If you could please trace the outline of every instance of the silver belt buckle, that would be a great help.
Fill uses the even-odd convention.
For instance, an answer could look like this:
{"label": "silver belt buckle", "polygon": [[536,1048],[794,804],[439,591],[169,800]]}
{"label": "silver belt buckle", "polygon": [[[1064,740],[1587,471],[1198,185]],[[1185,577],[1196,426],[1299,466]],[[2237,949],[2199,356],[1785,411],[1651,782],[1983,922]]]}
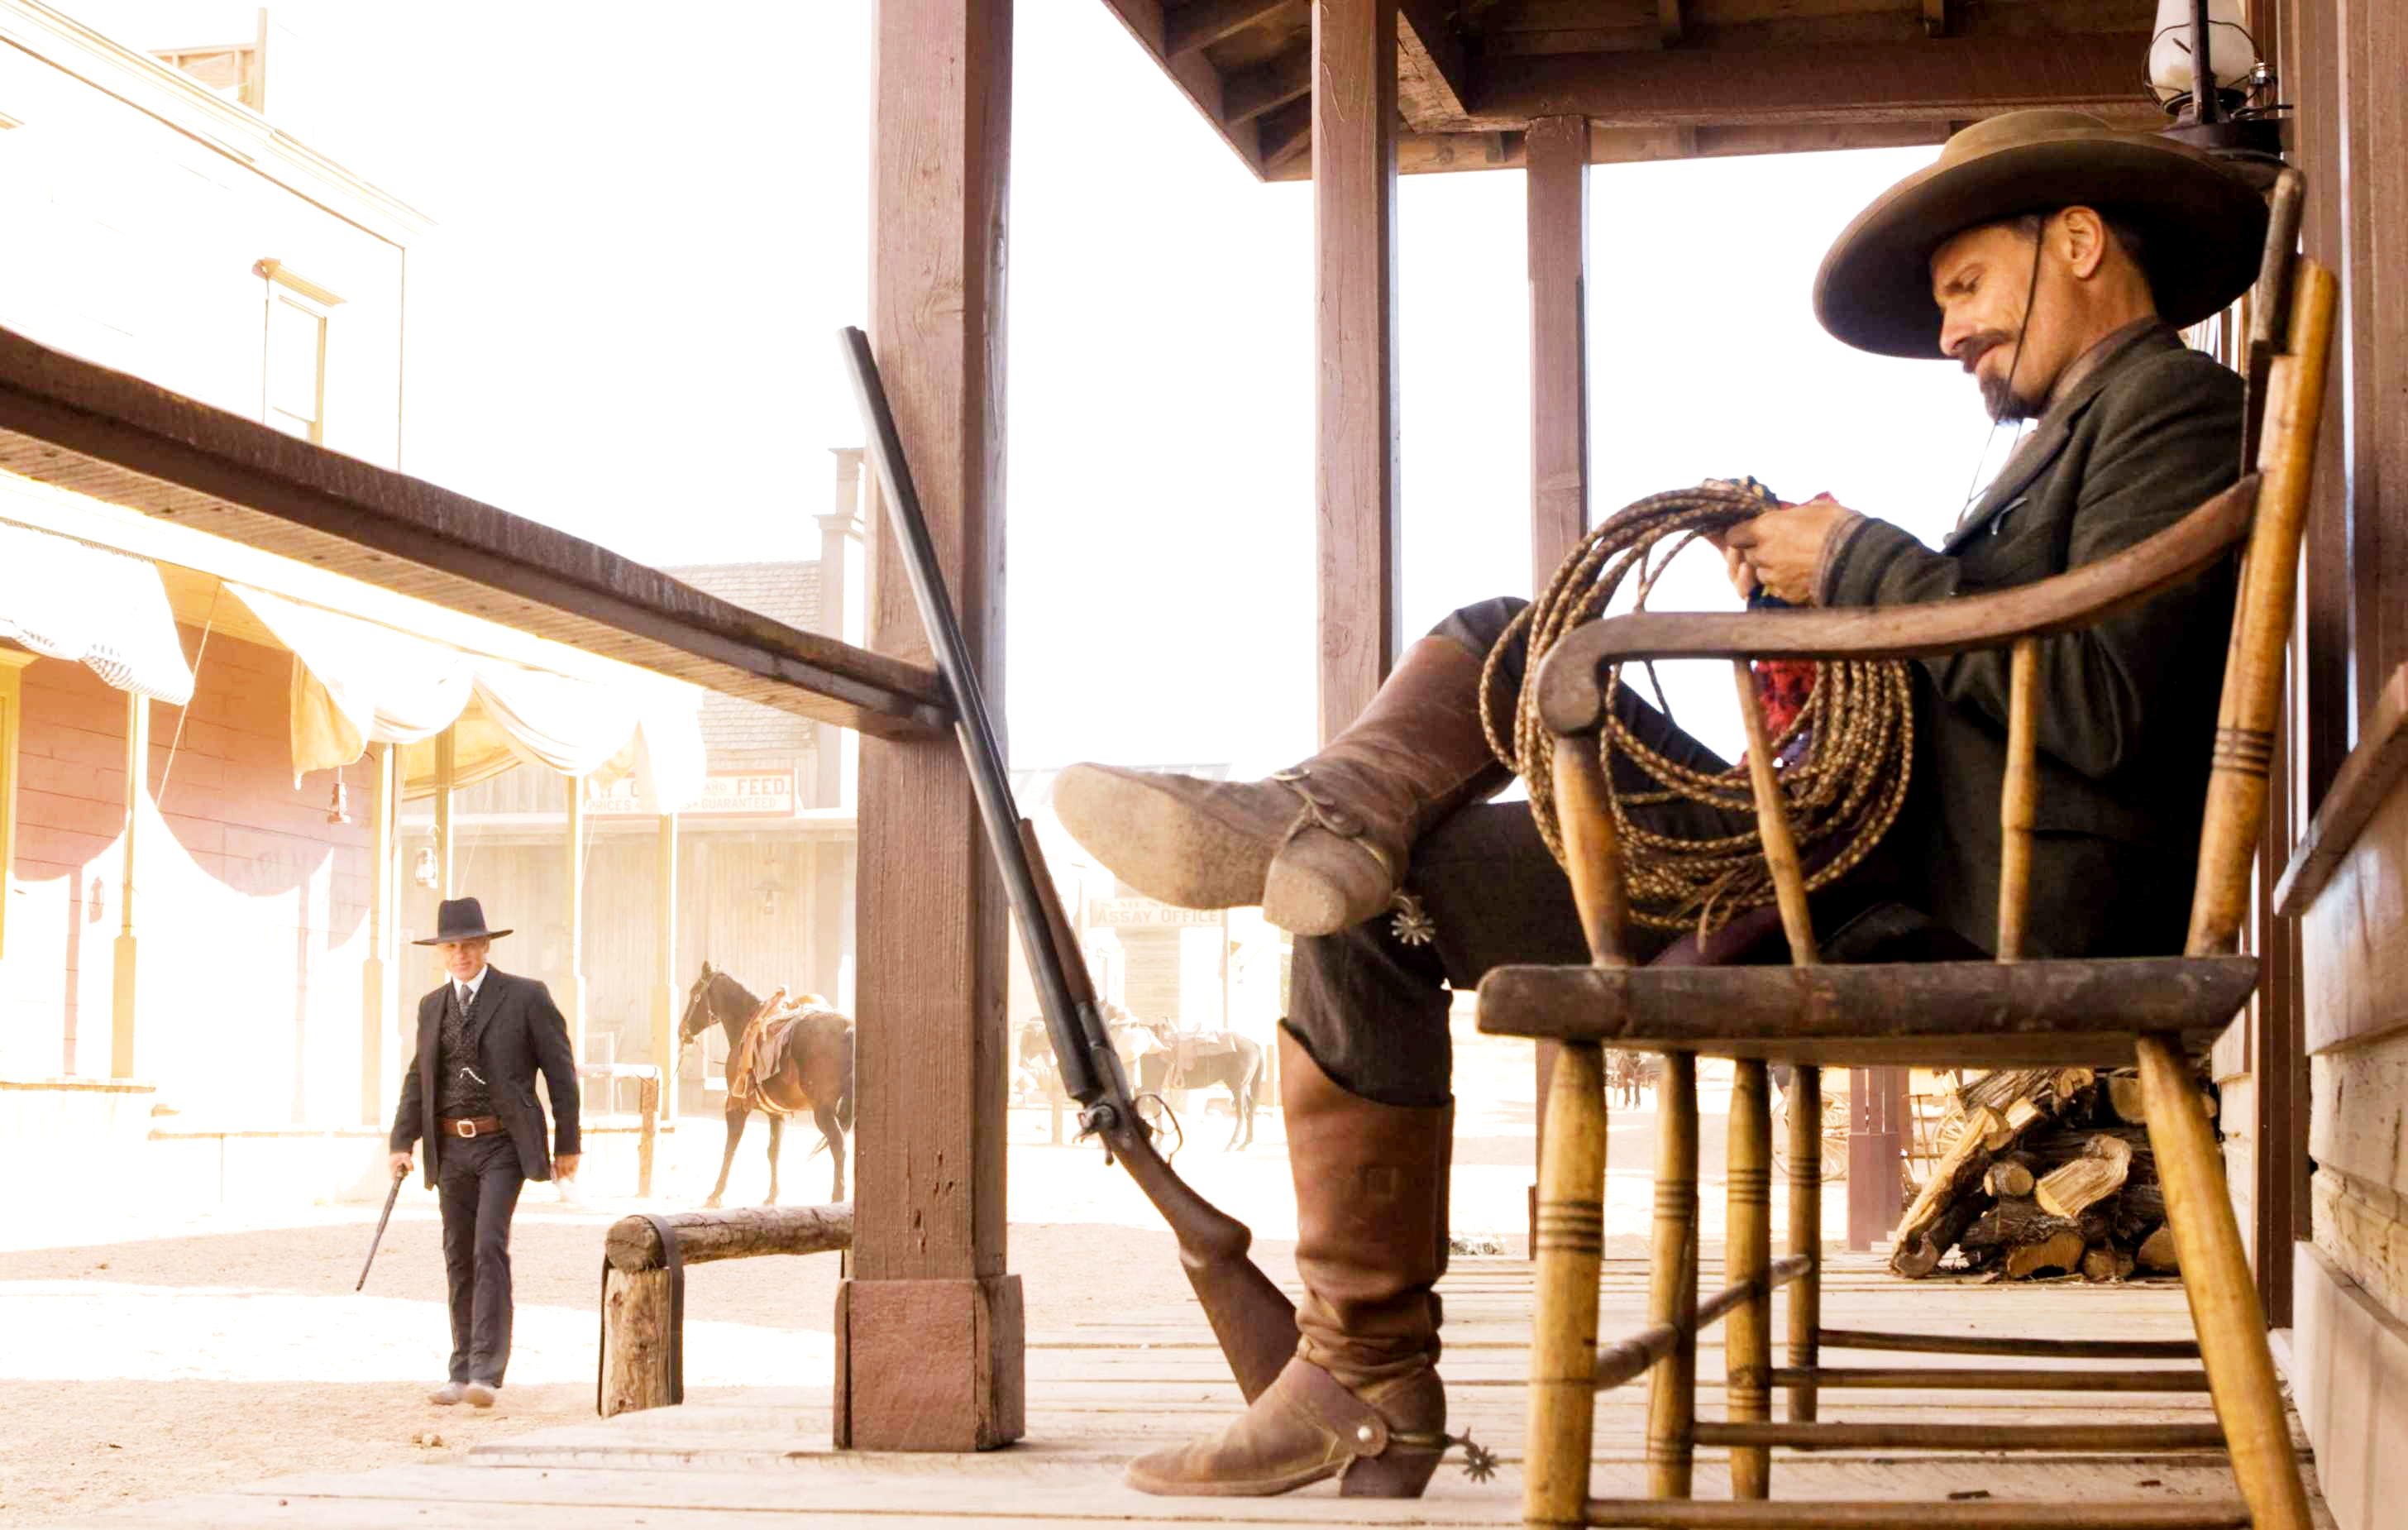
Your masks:
{"label": "silver belt buckle", "polygon": [[454,1135],[463,1139],[472,1139],[480,1135],[474,1121],[463,1120],[454,1122]]}

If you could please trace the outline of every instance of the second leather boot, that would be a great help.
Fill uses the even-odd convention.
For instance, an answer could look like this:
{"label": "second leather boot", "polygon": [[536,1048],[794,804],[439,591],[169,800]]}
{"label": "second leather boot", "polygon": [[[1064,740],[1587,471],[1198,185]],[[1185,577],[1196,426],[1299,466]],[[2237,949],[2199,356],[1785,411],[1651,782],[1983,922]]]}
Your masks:
{"label": "second leather boot", "polygon": [[1127,1480],[1141,1491],[1167,1495],[1268,1495],[1340,1475],[1345,1496],[1418,1497],[1447,1447],[1444,1394],[1437,1371],[1440,1301],[1432,1287],[1444,1270],[1453,1107],[1413,1108],[1384,1105],[1353,1094],[1326,1076],[1290,1031],[1282,1027],[1280,1079],[1298,1211],[1297,1267],[1307,1292],[1297,1309],[1298,1354],[1242,1416],[1215,1437],[1142,1456],[1128,1468]]}
{"label": "second leather boot", "polygon": [[1298,935],[1331,934],[1381,914],[1401,884],[1412,845],[1422,833],[1457,808],[1498,791],[1510,776],[1493,757],[1481,724],[1478,697],[1484,660],[1452,639],[1431,636],[1413,644],[1362,714],[1318,754],[1265,780],[1236,782],[1088,764],[1072,765],[1056,780],[1053,802],[1066,831],[1115,875],[1147,896],[1180,907],[1204,908],[1261,905],[1268,921]]}

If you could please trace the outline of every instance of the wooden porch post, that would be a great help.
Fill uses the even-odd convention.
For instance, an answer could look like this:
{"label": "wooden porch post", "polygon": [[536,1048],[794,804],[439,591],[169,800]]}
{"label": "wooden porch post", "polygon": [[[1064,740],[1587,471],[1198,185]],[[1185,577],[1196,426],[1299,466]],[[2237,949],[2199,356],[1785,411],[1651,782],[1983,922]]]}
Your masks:
{"label": "wooden porch post", "polygon": [[112,994],[111,1078],[124,1079],[136,1076],[136,1008],[139,965],[136,914],[139,808],[148,793],[148,776],[150,698],[139,693],[127,693],[127,729],[123,822],[123,865],[122,877],[121,930],[114,942],[114,979]]}
{"label": "wooden porch post", "polygon": [[395,749],[389,743],[370,745],[367,954],[362,965],[361,1056],[362,1121],[373,1124],[383,1119],[387,1109],[383,1069],[388,1014],[387,995],[389,931],[393,917],[394,824],[398,800]]}
{"label": "wooden porch post", "polygon": [[[820,532],[817,630],[840,640],[859,641],[847,631],[853,613],[849,608],[862,597],[849,586],[852,553],[863,532],[860,511],[863,450],[859,448],[836,449],[836,483],[833,508],[816,518]],[[834,723],[819,723],[815,730],[815,782],[811,785],[810,807],[839,807],[844,799],[846,731]]]}
{"label": "wooden porch post", "polygon": [[437,886],[438,900],[449,900],[455,895],[454,870],[455,859],[453,805],[456,772],[456,737],[453,726],[447,726],[436,738],[436,784],[433,802],[434,832],[438,870]]}
{"label": "wooden porch post", "polygon": [[1312,8],[1312,150],[1315,197],[1317,425],[1319,726],[1324,742],[1336,736],[1367,706],[1390,668],[1398,647],[1395,258],[1397,0],[1314,0]]}
{"label": "wooden porch post", "polygon": [[[861,740],[855,1244],[837,1305],[836,1443],[849,1449],[956,1451],[999,1447],[1024,1434],[1024,1321],[1020,1283],[1005,1267],[1006,929],[1000,879],[986,852],[967,773],[951,736],[916,741]],[[1012,6],[1009,0],[880,0],[875,20],[870,336],[968,645],[998,719],[1005,715],[1002,609],[1004,332],[1003,228],[1009,164]],[[932,653],[882,517],[867,608],[870,648],[924,664]]]}
{"label": "wooden porch post", "polygon": [[13,855],[20,733],[22,729],[22,671],[36,658],[31,651],[0,648],[0,959],[5,959],[9,876],[13,865]]}
{"label": "wooden porch post", "polygon": [[[1530,289],[1532,591],[1539,593],[1587,529],[1589,487],[1584,296],[1589,131],[1584,116],[1536,119],[1527,131],[1526,180],[1527,260]],[[1557,1044],[1541,1040],[1536,1048],[1537,1140],[1542,1145]],[[1536,1249],[1539,1169],[1529,1191],[1529,1238]]]}
{"label": "wooden porch post", "polygon": [[585,879],[587,817],[583,779],[566,777],[566,974],[563,1005],[569,1026],[574,1058],[581,1065],[588,1059],[588,990],[583,967],[582,922],[583,890]]}
{"label": "wooden porch post", "polygon": [[659,1117],[663,1121],[674,1121],[678,1113],[677,1076],[680,1051],[676,1031],[680,1017],[676,965],[679,845],[678,816],[666,812],[658,818],[655,883],[656,893],[656,982],[652,1008],[651,1047],[653,1063],[660,1070]]}

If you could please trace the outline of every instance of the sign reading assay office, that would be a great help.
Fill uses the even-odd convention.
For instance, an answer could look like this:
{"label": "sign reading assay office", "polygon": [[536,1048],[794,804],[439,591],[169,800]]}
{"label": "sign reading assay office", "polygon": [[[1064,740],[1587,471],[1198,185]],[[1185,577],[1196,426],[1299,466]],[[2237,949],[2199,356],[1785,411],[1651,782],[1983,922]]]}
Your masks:
{"label": "sign reading assay office", "polygon": [[[677,809],[680,816],[767,818],[796,816],[799,804],[796,772],[792,771],[714,772],[707,776],[700,794]],[[589,800],[588,811],[597,815],[638,815],[645,812],[638,799],[636,780],[632,775],[620,779]]]}
{"label": "sign reading assay office", "polygon": [[1091,900],[1086,907],[1086,925],[1091,928],[1122,928],[1220,927],[1225,917],[1222,911],[1178,908],[1141,896]]}

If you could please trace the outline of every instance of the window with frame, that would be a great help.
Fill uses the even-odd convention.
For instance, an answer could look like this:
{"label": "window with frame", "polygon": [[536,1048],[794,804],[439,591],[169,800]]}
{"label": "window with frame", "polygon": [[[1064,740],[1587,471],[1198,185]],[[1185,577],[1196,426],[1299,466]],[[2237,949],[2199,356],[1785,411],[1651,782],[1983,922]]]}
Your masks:
{"label": "window with frame", "polygon": [[296,275],[278,261],[259,262],[258,272],[267,279],[262,420],[270,426],[314,444],[324,444],[327,365],[332,312],[342,300],[327,289]]}

